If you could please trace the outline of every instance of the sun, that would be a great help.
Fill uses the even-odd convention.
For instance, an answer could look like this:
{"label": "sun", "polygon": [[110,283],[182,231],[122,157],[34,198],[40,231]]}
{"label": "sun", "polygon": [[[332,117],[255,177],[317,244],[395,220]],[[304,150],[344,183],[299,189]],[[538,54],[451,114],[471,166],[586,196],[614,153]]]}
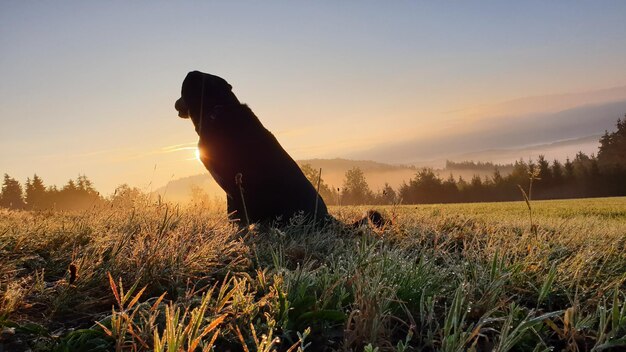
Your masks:
{"label": "sun", "polygon": [[196,147],[195,153],[195,157],[197,161],[201,162],[200,154],[200,150],[197,148]]}

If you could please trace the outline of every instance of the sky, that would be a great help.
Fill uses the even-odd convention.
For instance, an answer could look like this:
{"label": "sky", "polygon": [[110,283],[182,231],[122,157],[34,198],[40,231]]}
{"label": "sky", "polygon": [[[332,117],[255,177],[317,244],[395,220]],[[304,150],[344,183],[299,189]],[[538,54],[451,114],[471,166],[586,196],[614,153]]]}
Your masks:
{"label": "sky", "polygon": [[[48,184],[63,184],[82,173],[88,176],[102,193],[111,193],[118,184],[126,183],[148,190],[162,186],[167,180],[205,172],[194,156],[197,139],[190,121],[178,118],[173,106],[187,71],[199,70],[224,77],[240,100],[249,105],[295,159],[347,157],[393,162],[417,161],[485,148],[480,142],[517,125],[526,136],[541,135],[524,121],[545,121],[553,114],[583,106],[626,100],[626,1],[391,1],[230,1],[226,2],[206,1],[69,1],[47,2],[0,0],[0,173],[6,173],[22,181],[36,173]],[[553,139],[577,138],[599,132],[591,129],[544,136]],[[444,153],[433,150],[461,138],[465,141]],[[510,138],[501,138],[487,147],[512,147]],[[517,145],[550,142],[518,138]],[[601,131],[611,127],[604,122],[593,127]]]}

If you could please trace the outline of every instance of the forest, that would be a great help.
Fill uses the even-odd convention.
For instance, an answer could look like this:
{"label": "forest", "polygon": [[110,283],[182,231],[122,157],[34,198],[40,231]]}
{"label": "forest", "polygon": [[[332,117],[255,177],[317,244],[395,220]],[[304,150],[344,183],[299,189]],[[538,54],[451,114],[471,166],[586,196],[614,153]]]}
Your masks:
{"label": "forest", "polygon": [[[439,178],[432,169],[424,168],[416,172],[413,178],[396,189],[387,185],[382,189],[375,192],[371,190],[366,181],[364,173],[359,168],[354,168],[346,173],[343,185],[340,189],[332,189],[321,181],[319,187],[320,193],[327,203],[339,205],[380,204],[421,204],[510,201],[523,199],[521,188],[531,199],[559,199],[616,196],[626,196],[626,120],[619,119],[616,125],[618,130],[611,132],[606,131],[601,138],[598,153],[589,155],[579,151],[572,160],[568,158],[563,162],[556,160],[550,161],[541,155],[535,160],[518,160],[512,165],[495,165],[491,163],[457,162],[447,162],[446,169],[493,169],[492,177],[481,178],[477,175],[470,179],[456,178],[452,174],[446,179]],[[318,172],[305,164],[302,169],[313,184],[317,186]],[[503,177],[502,169],[506,169],[507,175]]]}

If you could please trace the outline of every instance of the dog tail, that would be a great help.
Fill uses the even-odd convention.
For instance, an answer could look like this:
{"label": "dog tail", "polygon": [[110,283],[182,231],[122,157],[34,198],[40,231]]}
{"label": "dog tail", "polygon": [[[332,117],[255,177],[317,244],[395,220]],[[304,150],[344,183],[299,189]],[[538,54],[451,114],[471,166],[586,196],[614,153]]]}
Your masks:
{"label": "dog tail", "polygon": [[382,229],[385,225],[389,223],[389,220],[384,217],[380,212],[373,210],[368,210],[363,218],[353,223],[352,226],[353,228],[357,228],[362,226],[371,224],[374,227],[378,229]]}

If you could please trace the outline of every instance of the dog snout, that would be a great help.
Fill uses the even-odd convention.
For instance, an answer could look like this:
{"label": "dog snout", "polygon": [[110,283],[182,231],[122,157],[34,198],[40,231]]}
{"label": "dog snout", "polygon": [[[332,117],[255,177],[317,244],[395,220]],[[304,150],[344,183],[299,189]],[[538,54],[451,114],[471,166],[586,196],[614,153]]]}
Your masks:
{"label": "dog snout", "polygon": [[189,118],[189,109],[186,103],[182,97],[176,101],[175,104],[175,108],[178,112],[178,116],[182,118]]}

